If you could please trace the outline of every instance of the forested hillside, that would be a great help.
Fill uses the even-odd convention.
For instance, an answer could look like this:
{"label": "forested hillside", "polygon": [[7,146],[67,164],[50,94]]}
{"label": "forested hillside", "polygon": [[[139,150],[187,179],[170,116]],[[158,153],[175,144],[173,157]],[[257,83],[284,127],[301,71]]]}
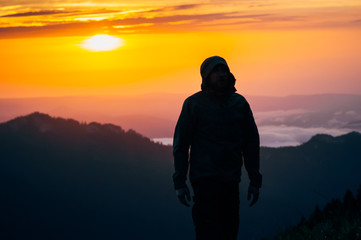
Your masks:
{"label": "forested hillside", "polygon": [[[179,204],[174,192],[172,180],[173,167],[172,158],[172,148],[155,143],[132,130],[124,131],[121,127],[110,124],[88,123],[81,123],[71,119],[54,118],[42,113],[35,113],[0,124],[0,239],[142,239],[173,240],[193,239],[194,233],[190,209]],[[317,135],[304,144],[296,147],[270,148],[261,148],[261,171],[264,181],[260,194],[259,202],[250,208],[246,199],[248,183],[247,175],[244,170],[241,185],[240,230],[239,238],[243,240],[260,239],[267,236],[272,236],[280,229],[297,224],[302,215],[308,218],[317,203],[321,210],[332,198],[342,198],[346,189],[356,190],[361,182],[360,170],[361,166],[361,134],[355,132],[340,136]]]}
{"label": "forested hillside", "polygon": [[328,203],[326,205],[321,211],[318,205],[307,220],[303,217],[299,223],[295,226],[288,228],[283,232],[274,237],[274,240],[310,240],[319,239],[340,240],[338,239],[347,240],[354,240],[361,239],[361,184],[355,198],[353,194],[350,190],[347,190],[342,201],[338,199],[334,199]]}

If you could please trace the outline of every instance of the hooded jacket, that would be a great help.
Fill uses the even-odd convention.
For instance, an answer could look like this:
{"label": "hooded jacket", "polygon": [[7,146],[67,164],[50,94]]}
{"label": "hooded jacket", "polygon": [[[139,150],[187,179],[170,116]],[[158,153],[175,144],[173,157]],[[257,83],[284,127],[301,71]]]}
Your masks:
{"label": "hooded jacket", "polygon": [[[233,181],[239,182],[241,178],[241,171],[243,162],[248,173],[251,185],[260,188],[262,183],[262,176],[259,172],[259,165],[260,159],[259,155],[260,147],[259,134],[249,105],[244,97],[236,93],[235,84],[235,79],[224,59],[218,56],[213,56],[205,60],[202,64],[200,69],[202,80],[201,91],[187,98],[184,102],[175,130],[173,144],[173,150],[175,173],[174,171],[173,178],[175,189],[186,188],[186,181],[189,167],[189,177],[192,184],[202,180],[211,178],[215,180],[224,182]],[[228,81],[229,85],[227,89],[221,92],[213,87],[209,82],[209,76],[213,69],[219,64],[225,65],[229,74]]]}
{"label": "hooded jacket", "polygon": [[189,166],[189,177],[192,184],[203,179],[209,178],[213,178],[220,181],[240,181],[242,166],[244,162],[250,180],[250,184],[256,187],[261,187],[262,180],[262,176],[259,172],[259,136],[252,112],[248,103],[244,97],[234,92],[222,98],[215,97],[203,90],[187,98],[184,102],[176,127],[174,136],[173,149],[175,171],[173,178],[175,189],[186,187],[187,172]]}

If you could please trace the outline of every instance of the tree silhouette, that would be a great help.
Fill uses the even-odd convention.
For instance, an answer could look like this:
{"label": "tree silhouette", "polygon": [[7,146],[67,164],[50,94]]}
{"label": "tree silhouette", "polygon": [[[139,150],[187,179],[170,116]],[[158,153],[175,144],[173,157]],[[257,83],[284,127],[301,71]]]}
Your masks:
{"label": "tree silhouette", "polygon": [[316,239],[321,239],[338,240],[336,239],[354,240],[361,239],[361,206],[360,202],[361,190],[361,184],[357,192],[357,198],[355,198],[350,190],[346,190],[342,203],[340,200],[336,199],[331,200],[321,211],[317,204],[314,211],[307,221],[304,217],[296,226],[288,228],[283,232],[275,236],[274,239],[280,240],[293,239],[291,240]]}

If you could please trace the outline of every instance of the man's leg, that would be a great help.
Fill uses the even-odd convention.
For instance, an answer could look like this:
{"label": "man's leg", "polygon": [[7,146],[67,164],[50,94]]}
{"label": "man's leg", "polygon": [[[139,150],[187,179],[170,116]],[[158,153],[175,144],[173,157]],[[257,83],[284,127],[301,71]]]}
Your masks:
{"label": "man's leg", "polygon": [[221,192],[220,206],[221,210],[220,212],[221,214],[220,219],[223,236],[221,239],[224,240],[236,240],[237,238],[239,226],[239,182],[228,182],[226,183],[222,183]]}
{"label": "man's leg", "polygon": [[220,183],[212,181],[203,181],[193,185],[194,199],[194,203],[192,211],[192,215],[195,227],[196,235],[196,240],[222,240],[222,231],[220,221],[220,199],[221,187]]}

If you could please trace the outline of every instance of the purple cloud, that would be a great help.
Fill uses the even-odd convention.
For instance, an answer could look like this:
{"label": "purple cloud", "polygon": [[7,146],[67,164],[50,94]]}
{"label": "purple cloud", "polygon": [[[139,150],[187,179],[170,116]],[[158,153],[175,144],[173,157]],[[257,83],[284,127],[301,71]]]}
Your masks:
{"label": "purple cloud", "polygon": [[185,5],[180,5],[172,7],[173,10],[182,10],[195,8],[199,6],[200,5],[202,4],[183,4]]}
{"label": "purple cloud", "polygon": [[[189,21],[193,21],[192,27],[197,28],[197,24],[215,20],[230,19],[259,18],[269,16],[266,14],[243,15],[239,12],[228,12],[226,13],[198,14],[192,15],[183,15],[161,16],[152,18],[140,17],[134,17],[122,19],[81,22],[63,23],[41,26],[17,27],[6,27],[0,28],[0,32],[3,38],[8,37],[28,36],[34,33],[38,35],[48,35],[46,34],[61,36],[70,34],[72,29],[78,35],[87,34],[98,31],[107,26],[110,30],[112,26],[125,25],[136,25],[148,23],[154,24],[152,27],[156,29],[159,26],[167,25],[171,22]],[[168,31],[177,31],[182,30],[180,26],[173,26],[169,25]],[[189,28],[183,30],[189,31]]]}
{"label": "purple cloud", "polygon": [[31,11],[18,13],[5,15],[1,16],[0,17],[20,17],[33,16],[46,15],[50,15],[66,13],[74,13],[74,11],[68,11],[50,10],[41,10],[39,11]]}

